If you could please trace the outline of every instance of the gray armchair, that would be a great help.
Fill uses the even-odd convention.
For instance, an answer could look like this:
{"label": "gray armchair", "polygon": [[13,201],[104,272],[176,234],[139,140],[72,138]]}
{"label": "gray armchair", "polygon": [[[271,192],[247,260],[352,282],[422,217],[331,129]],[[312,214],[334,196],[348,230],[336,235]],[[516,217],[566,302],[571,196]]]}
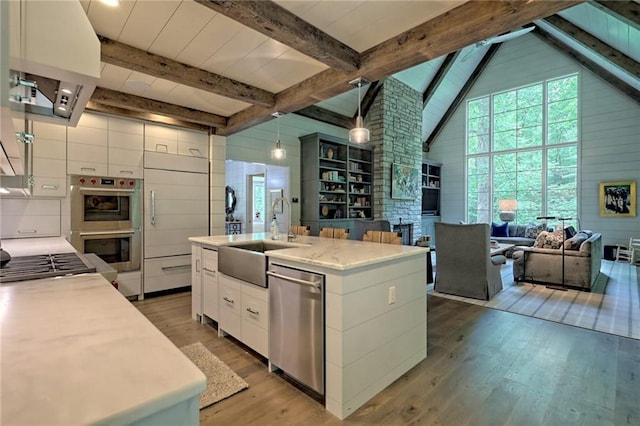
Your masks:
{"label": "gray armchair", "polygon": [[435,229],[436,238],[438,242],[436,251],[437,261],[435,285],[434,289],[439,292],[485,300],[489,299],[502,290],[501,267],[507,260],[503,255],[491,256],[490,251],[490,228],[488,224],[456,224],[435,222]]}

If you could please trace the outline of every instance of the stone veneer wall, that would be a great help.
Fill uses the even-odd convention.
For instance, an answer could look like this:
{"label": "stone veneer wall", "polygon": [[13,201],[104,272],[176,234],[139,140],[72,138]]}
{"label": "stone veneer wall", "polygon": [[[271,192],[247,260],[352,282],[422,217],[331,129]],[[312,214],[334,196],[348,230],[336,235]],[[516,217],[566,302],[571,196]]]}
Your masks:
{"label": "stone veneer wall", "polygon": [[[367,115],[365,122],[371,133],[371,145],[375,152],[374,173],[374,218],[389,220],[392,225],[398,223],[401,217],[403,223],[413,223],[413,237],[414,241],[422,234],[421,225],[421,196],[420,175],[422,164],[422,143],[421,139],[422,123],[422,94],[394,78],[388,78],[383,81],[383,85]],[[391,198],[391,163],[398,163],[413,167],[418,171],[415,200],[400,200]]]}

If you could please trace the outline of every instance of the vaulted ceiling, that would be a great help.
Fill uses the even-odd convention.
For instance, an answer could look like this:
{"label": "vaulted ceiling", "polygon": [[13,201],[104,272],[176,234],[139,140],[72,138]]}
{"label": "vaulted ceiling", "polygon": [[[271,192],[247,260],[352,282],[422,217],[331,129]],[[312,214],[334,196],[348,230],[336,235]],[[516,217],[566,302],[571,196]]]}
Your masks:
{"label": "vaulted ceiling", "polygon": [[371,81],[361,99],[364,113],[374,98],[379,80],[392,75],[423,93],[425,121],[423,132],[427,149],[452,110],[457,106],[501,42],[510,37],[493,37],[526,27],[536,26],[532,33],[565,52],[636,100],[640,102],[640,5],[637,1],[585,2],[581,0],[475,1],[453,0],[406,1],[324,0],[227,1],[199,0],[121,0],[119,7],[111,8],[96,0],[80,0],[101,42],[102,70],[101,79],[87,109],[206,129],[218,134],[230,135],[270,119],[273,112],[295,113],[344,127],[351,127],[359,97],[349,82],[360,76]]}

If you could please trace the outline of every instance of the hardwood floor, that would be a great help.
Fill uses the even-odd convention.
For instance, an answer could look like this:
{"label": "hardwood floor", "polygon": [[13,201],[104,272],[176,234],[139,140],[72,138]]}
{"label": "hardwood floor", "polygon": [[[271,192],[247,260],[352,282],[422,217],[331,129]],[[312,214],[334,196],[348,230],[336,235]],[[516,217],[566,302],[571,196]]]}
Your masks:
{"label": "hardwood floor", "polygon": [[324,410],[320,404],[277,375],[268,373],[266,364],[229,338],[218,338],[214,326],[199,324],[190,318],[191,294],[187,292],[133,302],[135,306],[178,347],[199,341],[249,383],[250,388],[201,411],[201,425],[331,425],[335,424],[420,425],[640,425],[640,341],[564,325],[442,298],[428,296],[428,355],[426,359],[342,422]]}

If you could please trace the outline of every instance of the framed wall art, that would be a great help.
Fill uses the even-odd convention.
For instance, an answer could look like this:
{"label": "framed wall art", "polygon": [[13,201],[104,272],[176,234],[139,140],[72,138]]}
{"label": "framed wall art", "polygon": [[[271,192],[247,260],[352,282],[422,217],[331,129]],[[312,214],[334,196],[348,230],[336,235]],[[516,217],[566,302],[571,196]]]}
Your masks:
{"label": "framed wall art", "polygon": [[392,163],[391,180],[391,199],[397,199],[412,200],[416,199],[419,188],[421,183],[418,169],[397,163]]}
{"label": "framed wall art", "polygon": [[600,216],[607,217],[636,217],[636,181],[619,181],[617,182],[601,182],[599,188],[599,204]]}

